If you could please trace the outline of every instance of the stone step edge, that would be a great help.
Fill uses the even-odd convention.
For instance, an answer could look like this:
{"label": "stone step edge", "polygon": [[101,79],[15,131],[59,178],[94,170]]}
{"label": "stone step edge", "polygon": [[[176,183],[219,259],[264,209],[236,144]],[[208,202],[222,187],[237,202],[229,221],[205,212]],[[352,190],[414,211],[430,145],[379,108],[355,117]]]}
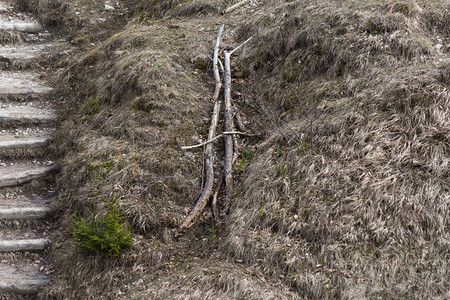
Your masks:
{"label": "stone step edge", "polygon": [[40,251],[44,250],[46,246],[50,243],[50,239],[20,239],[16,240],[0,240],[0,252],[9,252],[30,251]]}
{"label": "stone step edge", "polygon": [[42,115],[37,114],[33,115],[34,114],[24,115],[17,115],[19,116],[9,115],[5,114],[0,111],[0,122],[12,123],[15,122],[23,123],[30,122],[43,122],[54,121],[57,119],[56,115],[52,114],[40,114]]}
{"label": "stone step edge", "polygon": [[6,140],[0,141],[0,150],[3,149],[11,149],[27,147],[34,148],[38,148],[47,146],[51,140],[51,139],[47,137],[37,138],[31,137],[33,138],[13,138],[9,140]]}
{"label": "stone step edge", "polygon": [[37,219],[45,217],[54,210],[50,207],[38,207],[40,206],[33,207],[28,207],[5,208],[0,208],[0,220],[10,220]]}
{"label": "stone step edge", "polygon": [[36,294],[42,286],[47,285],[50,281],[47,279],[16,279],[14,280],[0,279],[0,293],[23,294]]}
{"label": "stone step edge", "polygon": [[38,23],[34,23],[19,22],[15,23],[0,23],[0,31],[15,31],[29,33],[37,33],[43,30],[43,26]]}
{"label": "stone step edge", "polygon": [[37,86],[33,87],[12,87],[4,88],[0,87],[0,95],[5,96],[9,96],[11,97],[21,95],[44,95],[49,94],[54,91],[54,88],[46,86]]}
{"label": "stone step edge", "polygon": [[27,170],[19,172],[15,174],[14,173],[10,174],[2,175],[0,177],[0,187],[6,187],[17,186],[31,181],[37,179],[47,176],[52,173],[60,171],[58,166],[52,166],[50,167],[44,167],[38,168],[31,170]]}

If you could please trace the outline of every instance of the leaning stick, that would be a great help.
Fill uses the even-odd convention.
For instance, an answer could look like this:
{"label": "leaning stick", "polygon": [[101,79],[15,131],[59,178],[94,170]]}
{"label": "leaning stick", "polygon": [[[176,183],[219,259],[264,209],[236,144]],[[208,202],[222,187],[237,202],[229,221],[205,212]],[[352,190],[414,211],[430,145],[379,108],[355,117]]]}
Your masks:
{"label": "leaning stick", "polygon": [[218,100],[221,87],[222,89],[222,84],[218,67],[218,62],[219,60],[218,55],[220,43],[220,39],[224,28],[224,24],[222,24],[220,28],[218,33],[214,50],[213,65],[214,76],[216,85],[213,97],[214,102],[218,102]]}
{"label": "leaning stick", "polygon": [[242,47],[252,39],[252,37],[249,38],[237,47],[231,51],[229,52],[230,56],[236,51],[238,50]]}
{"label": "leaning stick", "polygon": [[[226,51],[224,53],[225,58],[224,87],[225,113],[224,111],[225,127],[225,131],[233,131],[233,122],[231,108],[231,65],[230,61],[231,53]],[[233,190],[232,165],[233,161],[233,135],[226,135],[225,138],[225,153],[224,172],[226,191],[226,198],[227,203],[230,198]]]}
{"label": "leaning stick", "polygon": [[[230,52],[224,50],[225,64],[224,80],[225,82],[224,87],[225,109],[224,118],[225,116],[225,131],[232,132],[234,127],[233,122],[231,103],[231,55],[243,46],[253,38],[251,37]],[[234,135],[227,135],[225,138],[225,153],[224,172],[226,191],[226,198],[227,203],[231,196],[233,189],[232,167],[234,155],[233,154],[233,144]]]}
{"label": "leaning stick", "polygon": [[[204,186],[201,194],[193,209],[180,226],[180,230],[185,230],[192,226],[201,214],[211,195],[214,182],[214,169],[213,165],[214,161],[213,147],[213,143],[207,143],[205,151],[205,162],[206,172],[205,177],[206,177]],[[221,102],[219,99],[219,95],[222,84],[221,83],[218,67],[218,54],[220,43],[220,39],[223,31],[224,25],[221,25],[216,40],[213,63],[214,75],[216,85],[213,97],[214,107],[208,136],[208,140],[211,140],[215,138],[219,115]]]}
{"label": "leaning stick", "polygon": [[242,1],[241,1],[222,11],[222,14],[226,14],[231,12],[243,6],[248,2],[251,0],[244,0]]}

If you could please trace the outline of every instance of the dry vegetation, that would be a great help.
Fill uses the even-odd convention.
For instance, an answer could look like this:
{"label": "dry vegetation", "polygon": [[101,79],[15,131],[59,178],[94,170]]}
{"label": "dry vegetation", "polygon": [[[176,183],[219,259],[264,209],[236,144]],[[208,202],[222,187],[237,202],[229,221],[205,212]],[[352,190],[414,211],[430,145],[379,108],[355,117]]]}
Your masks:
{"label": "dry vegetation", "polygon": [[[63,170],[57,182],[62,229],[49,253],[55,267],[55,281],[41,295],[55,298],[198,299],[365,299],[421,299],[425,298],[444,299],[449,297],[449,235],[450,189],[449,183],[450,113],[449,5],[444,1],[327,1],[257,2],[255,8],[245,7],[228,16],[217,13],[232,3],[220,1],[123,1],[115,12],[105,12],[101,1],[23,1],[21,7],[44,13],[49,4],[54,14],[40,14],[44,23],[64,29],[75,49],[73,53],[56,61],[54,65],[63,67],[56,82],[60,96],[67,99],[61,113],[61,128],[57,137]],[[234,73],[242,77],[234,86],[243,93],[242,106],[253,131],[264,136],[252,161],[246,162],[241,181],[236,187],[228,217],[211,238],[207,220],[181,238],[174,238],[174,230],[183,219],[201,190],[201,151],[182,152],[180,146],[198,143],[207,133],[214,84],[207,56],[211,54],[216,31],[222,21],[227,27],[224,42],[226,46],[236,45],[253,35],[252,40],[234,62]],[[75,216],[88,216],[90,211],[102,211],[102,198],[115,196],[135,236],[135,247],[118,258],[85,257],[76,250],[70,228]]]}
{"label": "dry vegetation", "polygon": [[[244,62],[248,67],[254,91],[252,102],[267,114],[267,123],[280,126],[260,146],[236,195],[227,228],[226,247],[230,255],[240,258],[250,265],[256,264],[274,276],[284,276],[286,284],[307,298],[443,298],[448,297],[449,257],[449,221],[450,197],[449,193],[450,109],[447,74],[447,54],[438,52],[434,47],[437,43],[445,44],[447,33],[440,24],[448,22],[448,15],[442,13],[440,3],[432,4],[393,1],[385,5],[348,0],[343,5],[330,1],[302,1],[282,5],[243,26],[240,36],[256,35],[258,42],[246,55]],[[268,87],[261,93],[261,85]],[[261,78],[261,71],[268,75]]]}

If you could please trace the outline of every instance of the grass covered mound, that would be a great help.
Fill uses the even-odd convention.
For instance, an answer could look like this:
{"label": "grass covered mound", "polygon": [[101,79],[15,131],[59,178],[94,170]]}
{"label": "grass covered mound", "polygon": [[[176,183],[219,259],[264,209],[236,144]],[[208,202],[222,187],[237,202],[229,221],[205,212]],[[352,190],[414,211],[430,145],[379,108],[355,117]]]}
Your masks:
{"label": "grass covered mound", "polygon": [[275,8],[271,7],[260,17],[246,23],[238,33],[238,37],[256,36],[252,50],[248,51],[242,61],[252,80],[248,87],[254,91],[252,102],[267,117],[265,122],[271,130],[270,137],[262,143],[237,190],[227,228],[226,248],[232,256],[242,259],[248,264],[257,265],[275,277],[283,276],[285,284],[307,298],[444,298],[449,288],[449,238],[450,188],[449,184],[450,112],[447,50],[434,46],[446,37],[449,17],[442,2],[431,4],[408,1],[387,1],[381,4],[375,1],[294,1]]}
{"label": "grass covered mound", "polygon": [[[208,105],[208,85],[197,83],[203,81],[186,54],[182,56],[177,52],[190,51],[185,49],[188,37],[183,37],[177,30],[167,31],[165,25],[140,27],[131,26],[85,54],[62,75],[65,85],[74,91],[74,99],[68,103],[60,134],[62,146],[70,151],[66,156],[66,168],[60,180],[66,194],[76,193],[83,208],[100,195],[107,196],[115,195],[121,209],[138,230],[157,232],[164,228],[177,226],[185,207],[189,206],[199,189],[201,160],[191,153],[184,153],[179,150],[182,145],[196,143],[205,127],[203,119],[207,117]],[[202,49],[206,52],[207,42],[199,41],[192,52]]]}

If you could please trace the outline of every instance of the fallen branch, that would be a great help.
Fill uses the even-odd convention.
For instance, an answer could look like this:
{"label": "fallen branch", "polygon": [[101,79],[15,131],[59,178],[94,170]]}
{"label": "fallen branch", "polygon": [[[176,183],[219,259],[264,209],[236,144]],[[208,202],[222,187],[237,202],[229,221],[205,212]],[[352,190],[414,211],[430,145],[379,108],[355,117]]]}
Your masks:
{"label": "fallen branch", "polygon": [[253,134],[245,133],[247,132],[235,131],[232,131],[228,132],[223,132],[212,139],[199,144],[194,145],[190,146],[182,146],[181,149],[183,150],[187,150],[205,146],[206,145],[212,143],[222,137],[228,135],[237,135],[250,136],[254,136]]}
{"label": "fallen branch", "polygon": [[229,52],[230,56],[236,51],[240,49],[242,47],[252,39],[252,37],[251,37],[245,41],[237,47],[231,51]]}
{"label": "fallen branch", "polygon": [[[213,143],[207,143],[205,151],[205,157],[206,177],[204,186],[201,194],[193,209],[180,226],[180,230],[184,230],[192,226],[201,214],[211,195],[214,182],[214,169],[213,165],[214,161],[213,147]],[[215,138],[219,115],[221,102],[219,99],[220,90],[222,86],[218,66],[218,55],[221,37],[224,27],[222,24],[217,35],[214,51],[213,67],[215,82],[216,83],[213,97],[214,107],[208,135],[208,140],[211,140]]]}
{"label": "fallen branch", "polygon": [[251,0],[244,0],[242,1],[241,1],[222,11],[222,14],[226,14],[231,12],[243,6],[249,2]]}
{"label": "fallen branch", "polygon": [[[224,50],[224,62],[225,66],[224,79],[224,94],[225,110],[224,114],[225,122],[225,131],[229,132],[234,130],[234,125],[232,113],[231,98],[231,55],[236,51],[242,47],[249,41],[253,38],[251,37],[230,52]],[[229,202],[233,191],[233,186],[232,167],[233,161],[236,157],[234,155],[234,147],[238,148],[238,145],[234,135],[225,136],[225,151],[224,174],[226,190],[225,202]]]}
{"label": "fallen branch", "polygon": [[216,103],[219,97],[220,89],[222,88],[222,84],[218,67],[218,63],[219,59],[218,56],[220,43],[220,39],[224,28],[224,24],[222,24],[220,28],[218,33],[214,50],[213,64],[213,68],[215,81],[216,84],[215,89],[213,96],[213,101]]}
{"label": "fallen branch", "polygon": [[215,224],[219,224],[220,222],[220,214],[217,205],[217,201],[218,195],[220,191],[221,187],[223,183],[223,178],[224,180],[223,173],[219,178],[216,185],[215,191],[213,196],[212,205],[212,209],[214,217]]}
{"label": "fallen branch", "polygon": [[[225,131],[233,131],[233,121],[231,109],[231,65],[230,61],[231,53],[226,51],[224,52],[225,60],[225,66],[224,79],[225,83],[224,87],[225,113],[224,111],[225,127]],[[233,135],[226,135],[225,138],[225,152],[224,173],[226,192],[226,203],[230,199],[233,189],[232,167],[233,159]]]}

